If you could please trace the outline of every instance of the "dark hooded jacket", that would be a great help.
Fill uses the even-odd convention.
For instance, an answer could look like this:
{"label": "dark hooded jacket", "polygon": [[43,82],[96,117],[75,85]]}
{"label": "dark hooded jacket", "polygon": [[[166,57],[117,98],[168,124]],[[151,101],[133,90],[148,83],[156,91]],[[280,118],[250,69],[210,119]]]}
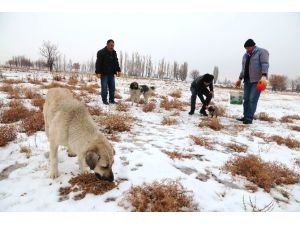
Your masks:
{"label": "dark hooded jacket", "polygon": [[121,71],[120,69],[116,51],[114,50],[110,52],[105,46],[104,48],[98,51],[97,54],[97,58],[95,66],[96,70],[95,71],[96,74],[100,74],[104,75],[107,74],[116,74],[116,72],[120,72]]}
{"label": "dark hooded jacket", "polygon": [[[205,88],[207,88],[207,86],[209,86],[210,91],[213,91],[213,84],[214,76],[210,74],[205,74],[203,75],[198,77],[192,82],[191,87],[192,87],[198,90],[199,91],[200,91]],[[210,83],[209,84],[209,85],[205,85],[204,82]]]}

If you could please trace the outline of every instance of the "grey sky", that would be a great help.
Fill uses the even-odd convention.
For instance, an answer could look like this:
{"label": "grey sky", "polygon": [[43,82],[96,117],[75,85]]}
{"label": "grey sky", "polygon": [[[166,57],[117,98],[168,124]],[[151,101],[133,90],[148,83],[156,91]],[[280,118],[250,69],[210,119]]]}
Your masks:
{"label": "grey sky", "polygon": [[84,62],[95,56],[97,51],[104,46],[107,39],[111,38],[115,39],[115,48],[117,52],[121,50],[130,53],[137,51],[142,54],[150,54],[156,62],[163,57],[168,61],[176,60],[182,64],[186,60],[189,64],[189,69],[199,69],[201,73],[212,72],[214,66],[218,64],[221,78],[227,77],[232,79],[237,77],[241,68],[241,59],[244,52],[243,45],[248,38],[253,38],[258,46],[268,49],[270,53],[270,73],[284,74],[290,77],[300,77],[300,61],[298,56],[300,49],[300,13],[173,13],[133,13],[0,13],[0,62],[4,64],[12,55],[25,55],[33,59],[40,58],[38,49],[44,39],[58,44],[60,51],[73,61]]}

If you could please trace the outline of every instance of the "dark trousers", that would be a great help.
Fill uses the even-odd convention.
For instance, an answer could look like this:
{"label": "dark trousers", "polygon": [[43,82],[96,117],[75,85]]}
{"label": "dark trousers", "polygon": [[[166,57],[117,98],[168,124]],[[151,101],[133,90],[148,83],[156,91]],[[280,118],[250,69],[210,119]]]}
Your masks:
{"label": "dark trousers", "polygon": [[109,102],[114,102],[115,84],[115,79],[113,74],[104,74],[106,75],[101,75],[101,95],[103,103],[106,102],[107,102],[107,97],[108,91],[109,89]]}
{"label": "dark trousers", "polygon": [[261,91],[257,90],[256,85],[257,87],[257,82],[252,83],[251,84],[249,80],[245,80],[244,85],[244,100],[243,104],[244,112],[244,118],[249,121],[253,121],[253,117],[256,111],[257,105],[260,95]]}
{"label": "dark trousers", "polygon": [[[199,90],[193,87],[191,87],[190,90],[192,94],[191,97],[191,112],[194,112],[195,110],[197,94],[200,99],[203,105],[201,110],[205,110],[207,105],[209,105],[210,102],[212,98],[212,96],[207,88],[203,88]],[[204,96],[206,97],[204,100]]]}

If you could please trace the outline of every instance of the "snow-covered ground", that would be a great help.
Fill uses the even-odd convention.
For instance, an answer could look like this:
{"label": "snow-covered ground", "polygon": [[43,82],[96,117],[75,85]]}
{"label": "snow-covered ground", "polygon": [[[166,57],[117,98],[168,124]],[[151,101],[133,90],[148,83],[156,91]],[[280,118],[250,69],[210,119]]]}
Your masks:
{"label": "snow-covered ground", "polygon": [[[300,174],[300,168],[295,163],[295,159],[300,159],[300,149],[290,149],[284,145],[266,142],[260,138],[250,136],[253,131],[264,132],[267,136],[275,134],[285,137],[290,136],[300,141],[300,133],[289,129],[287,124],[278,122],[271,123],[257,120],[253,124],[242,129],[237,129],[238,122],[233,118],[242,116],[242,105],[229,105],[229,90],[216,88],[214,102],[226,108],[226,116],[220,118],[220,122],[227,127],[218,131],[197,127],[202,118],[198,114],[200,103],[194,116],[188,116],[188,106],[175,117],[179,124],[168,126],[160,124],[164,116],[168,116],[178,110],[167,111],[159,107],[162,95],[167,96],[171,92],[177,89],[181,89],[183,94],[180,100],[188,102],[190,98],[189,83],[183,82],[152,80],[143,79],[137,81],[142,84],[155,85],[157,95],[150,99],[156,102],[156,109],[152,112],[144,113],[141,106],[130,106],[129,114],[136,118],[130,131],[116,134],[121,140],[112,143],[116,152],[113,168],[116,180],[124,180],[117,188],[99,196],[88,194],[84,199],[76,201],[71,198],[64,201],[59,201],[58,187],[68,186],[68,180],[75,174],[80,173],[76,158],[69,158],[65,149],[59,150],[59,167],[60,175],[56,180],[49,179],[49,162],[46,154],[49,150],[47,138],[44,132],[40,131],[28,137],[25,133],[18,133],[18,138],[0,149],[0,171],[12,165],[21,164],[20,168],[13,171],[5,178],[0,181],[0,211],[130,211],[130,208],[124,208],[121,204],[124,200],[124,193],[133,185],[137,185],[167,178],[179,180],[187,190],[192,191],[194,200],[198,205],[200,211],[244,211],[243,197],[247,205],[249,198],[256,201],[256,205],[260,208],[274,201],[273,211],[300,211],[300,184],[277,186],[268,193],[261,188],[253,193],[244,186],[251,183],[241,176],[233,176],[221,169],[225,163],[236,156],[243,156],[249,154],[259,155],[264,161],[279,162]],[[300,114],[300,95],[290,94],[271,93],[266,91],[262,93],[256,112],[265,112],[279,120],[282,116]],[[116,84],[123,101],[129,97],[128,86],[134,79],[118,78]],[[201,156],[189,159],[172,159],[162,151],[175,151],[200,155]],[[213,150],[194,144],[190,135],[205,137],[213,142]],[[238,153],[229,150],[225,145],[232,142],[248,145],[247,153]],[[3,76],[15,79],[26,78],[34,75],[29,72],[3,72]],[[99,105],[106,111],[115,112],[115,106],[109,106],[104,108],[98,95],[90,94],[92,100],[88,105]],[[28,159],[25,154],[20,153],[20,146],[28,146],[33,152]],[[51,75],[43,72],[35,74],[39,79],[46,77],[49,84]],[[39,85],[34,85],[27,83],[16,84],[17,85],[39,89]],[[4,103],[8,102],[7,96],[4,92],[0,92],[0,98]],[[27,107],[32,107],[29,100],[23,100]],[[289,193],[289,199],[282,195],[283,190]],[[295,124],[300,126],[300,121],[295,119]],[[116,201],[104,201],[111,197]],[[45,95],[47,90],[40,91]]]}

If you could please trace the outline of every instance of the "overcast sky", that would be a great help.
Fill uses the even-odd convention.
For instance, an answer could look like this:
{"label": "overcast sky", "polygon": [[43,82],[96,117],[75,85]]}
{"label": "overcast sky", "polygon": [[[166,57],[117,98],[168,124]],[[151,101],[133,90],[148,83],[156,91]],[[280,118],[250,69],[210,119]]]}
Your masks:
{"label": "overcast sky", "polygon": [[194,13],[190,12],[182,13],[143,13],[130,12],[126,13],[0,13],[0,63],[3,63],[15,55],[24,55],[34,60],[39,58],[39,47],[45,39],[57,44],[61,53],[65,54],[67,58],[72,58],[73,62],[84,62],[95,56],[97,51],[105,46],[106,40],[111,38],[115,40],[115,51],[137,52],[151,55],[155,61],[163,58],[171,62],[175,60],[181,63],[187,61],[189,65],[189,70],[198,69],[201,74],[212,71],[215,65],[219,66],[220,78],[227,77],[231,79],[238,77],[241,67],[241,61],[244,51],[243,44],[249,38],[254,39],[258,46],[265,48],[270,51],[270,73],[285,74],[292,78],[300,76],[300,13]]}

